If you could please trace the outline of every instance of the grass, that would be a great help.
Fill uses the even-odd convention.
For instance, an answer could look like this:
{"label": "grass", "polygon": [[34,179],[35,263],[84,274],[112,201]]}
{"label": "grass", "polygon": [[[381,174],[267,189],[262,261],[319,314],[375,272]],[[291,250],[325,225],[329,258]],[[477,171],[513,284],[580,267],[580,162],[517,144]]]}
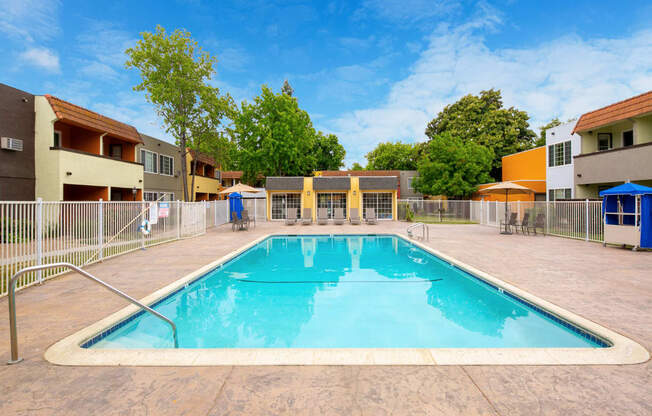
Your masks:
{"label": "grass", "polygon": [[442,216],[440,222],[439,216],[414,216],[413,222],[420,222],[430,224],[477,224],[477,222],[458,218],[449,218]]}

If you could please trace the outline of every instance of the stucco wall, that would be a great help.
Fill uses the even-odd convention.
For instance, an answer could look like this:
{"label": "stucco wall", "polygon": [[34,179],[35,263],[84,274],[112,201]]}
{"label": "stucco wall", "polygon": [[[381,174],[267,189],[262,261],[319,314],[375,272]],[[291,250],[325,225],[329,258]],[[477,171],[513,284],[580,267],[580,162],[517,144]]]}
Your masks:
{"label": "stucco wall", "polygon": [[[546,154],[545,158],[546,168],[546,198],[548,198],[548,191],[552,189],[571,189],[571,198],[575,198],[574,183],[574,170],[573,157],[581,153],[581,137],[577,134],[571,134],[576,124],[575,120],[550,129],[546,132]],[[548,166],[549,154],[549,150],[548,146],[559,143],[563,143],[571,140],[571,163],[567,165],[557,166],[552,167]]]}
{"label": "stucco wall", "polygon": [[160,170],[160,160],[159,155],[169,156],[173,158],[173,176],[169,176],[157,173],[150,173],[144,172],[144,190],[147,192],[173,192],[176,199],[183,199],[183,186],[180,174],[182,163],[180,149],[176,146],[170,143],[145,135],[141,134],[144,144],[138,146],[137,151],[137,159],[142,165],[143,161],[140,158],[140,149],[143,148],[157,154],[157,166]]}
{"label": "stucco wall", "polygon": [[542,146],[537,148],[502,157],[502,181],[527,180],[546,180],[546,147]]}
{"label": "stucco wall", "polygon": [[0,83],[0,136],[23,140],[23,151],[0,150],[0,200],[35,200],[35,165],[34,142],[34,95],[13,88]]}
{"label": "stucco wall", "polygon": [[35,96],[35,173],[36,177],[35,186],[35,195],[47,201],[58,201],[63,200],[63,189],[59,175],[59,159],[55,152],[51,152],[50,148],[53,144],[54,124],[56,117],[50,105],[44,96]]}

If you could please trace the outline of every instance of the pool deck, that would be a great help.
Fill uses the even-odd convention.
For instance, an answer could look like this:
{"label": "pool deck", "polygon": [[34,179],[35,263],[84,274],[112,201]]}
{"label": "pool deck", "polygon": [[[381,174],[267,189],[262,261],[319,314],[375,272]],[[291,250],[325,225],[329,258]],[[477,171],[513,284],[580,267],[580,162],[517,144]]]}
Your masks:
{"label": "pool deck", "polygon": [[[73,367],[52,365],[43,359],[44,351],[57,341],[125,307],[124,301],[80,277],[70,274],[22,291],[16,296],[20,354],[26,361],[14,366],[0,365],[0,415],[26,415],[125,414],[134,415],[303,414],[382,415],[389,414],[584,415],[652,415],[652,368],[650,361],[635,365],[534,366],[276,366],[172,367]],[[495,228],[473,225],[431,225],[430,247],[630,338],[652,351],[652,253],[602,247],[598,244],[553,237],[500,236]],[[224,225],[199,237],[153,247],[89,266],[87,270],[135,297],[143,297],[259,237],[274,232],[308,233],[367,232],[405,232],[406,223],[382,222],[377,226],[285,226],[281,223],[259,223],[256,230],[234,233]],[[9,359],[8,319],[0,317],[0,362]],[[0,311],[7,310],[7,298],[1,298]]]}

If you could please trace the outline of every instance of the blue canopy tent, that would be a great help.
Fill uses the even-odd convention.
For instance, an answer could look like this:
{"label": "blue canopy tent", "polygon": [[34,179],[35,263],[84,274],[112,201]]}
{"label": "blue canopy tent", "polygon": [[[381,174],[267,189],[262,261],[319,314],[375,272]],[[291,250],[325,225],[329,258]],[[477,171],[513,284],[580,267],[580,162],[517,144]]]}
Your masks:
{"label": "blue canopy tent", "polygon": [[635,248],[652,248],[652,188],[630,182],[602,191],[598,194],[603,198],[602,211],[604,219],[604,244],[617,244],[630,245]]}
{"label": "blue canopy tent", "polygon": [[235,192],[229,194],[228,199],[229,197],[229,212],[230,210],[229,218],[230,222],[232,219],[232,213],[236,212],[237,218],[242,219],[242,209],[243,211],[242,194]]}

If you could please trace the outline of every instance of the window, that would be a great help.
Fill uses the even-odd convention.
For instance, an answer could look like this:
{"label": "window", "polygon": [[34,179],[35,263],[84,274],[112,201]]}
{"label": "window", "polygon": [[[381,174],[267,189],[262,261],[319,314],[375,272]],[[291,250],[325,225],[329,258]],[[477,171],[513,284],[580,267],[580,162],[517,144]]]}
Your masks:
{"label": "window", "polygon": [[163,175],[173,176],[174,172],[174,161],[172,157],[164,155],[159,155],[159,173]]}
{"label": "window", "polygon": [[327,210],[327,219],[334,219],[334,214],[335,208],[342,208],[346,218],[347,208],[347,197],[346,193],[318,193],[317,198],[317,209],[324,208]]}
{"label": "window", "polygon": [[415,177],[408,177],[407,182],[407,188],[410,190],[414,190],[413,183],[413,179],[414,181]]}
{"label": "window", "polygon": [[561,166],[571,164],[571,141],[568,141],[560,143],[554,144],[548,146],[548,154],[549,162],[548,160],[549,167]]}
{"label": "window", "polygon": [[612,148],[613,146],[612,134],[610,133],[598,133],[598,150],[601,151],[608,150]]}
{"label": "window", "polygon": [[122,159],[122,145],[120,144],[110,144],[109,147],[109,155],[110,157],[118,159]]}
{"label": "window", "polygon": [[572,199],[571,198],[571,189],[569,188],[562,188],[560,189],[550,189],[549,192],[549,201],[566,200]]}
{"label": "window", "polygon": [[146,201],[155,201],[159,198],[158,197],[156,192],[144,192],[143,197],[145,202]]}
{"label": "window", "polygon": [[140,156],[141,154],[141,162],[144,167],[144,171],[148,173],[157,173],[157,159],[155,153],[141,148]]}
{"label": "window", "polygon": [[363,218],[366,218],[366,208],[375,208],[376,217],[379,219],[392,219],[392,193],[374,193],[365,192],[363,195]]}
{"label": "window", "polygon": [[633,130],[628,130],[630,131],[624,131],[622,135],[623,143],[623,147],[633,146],[634,142]]}
{"label": "window", "polygon": [[54,131],[53,140],[53,147],[61,147],[61,132],[56,130]]}
{"label": "window", "polygon": [[301,206],[301,195],[298,193],[293,193],[289,194],[272,194],[272,220],[276,220],[285,219],[287,214],[286,214],[288,209],[293,209],[293,208],[297,210],[297,218],[301,218],[301,214],[300,210]]}

